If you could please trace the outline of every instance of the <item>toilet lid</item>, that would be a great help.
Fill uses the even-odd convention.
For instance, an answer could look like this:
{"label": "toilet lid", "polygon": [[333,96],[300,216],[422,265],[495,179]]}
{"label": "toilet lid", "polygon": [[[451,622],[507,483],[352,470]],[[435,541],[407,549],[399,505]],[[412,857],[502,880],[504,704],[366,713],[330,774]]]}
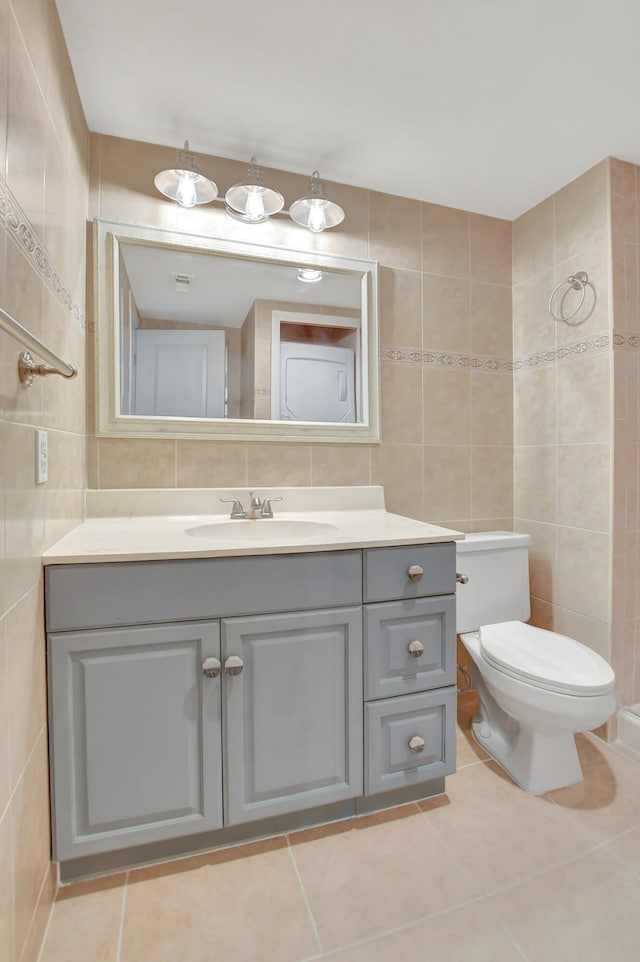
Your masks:
{"label": "toilet lid", "polygon": [[615,675],[608,663],[599,655],[579,642],[566,636],[519,622],[507,622],[480,627],[480,646],[483,657],[495,668],[528,683],[557,692],[578,695],[596,695],[611,692],[615,685]]}

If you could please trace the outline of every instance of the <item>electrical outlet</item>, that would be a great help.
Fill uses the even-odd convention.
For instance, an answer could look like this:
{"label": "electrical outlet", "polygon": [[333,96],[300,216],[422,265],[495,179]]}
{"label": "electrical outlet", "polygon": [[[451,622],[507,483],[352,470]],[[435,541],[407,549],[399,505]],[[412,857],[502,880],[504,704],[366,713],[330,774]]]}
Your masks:
{"label": "electrical outlet", "polygon": [[36,449],[35,453],[36,465],[36,484],[45,483],[48,479],[48,431],[36,430]]}

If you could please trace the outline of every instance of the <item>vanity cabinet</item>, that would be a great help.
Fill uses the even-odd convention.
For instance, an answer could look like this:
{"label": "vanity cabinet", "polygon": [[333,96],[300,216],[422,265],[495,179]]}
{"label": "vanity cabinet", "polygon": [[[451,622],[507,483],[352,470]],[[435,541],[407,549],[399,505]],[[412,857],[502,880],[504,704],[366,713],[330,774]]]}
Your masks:
{"label": "vanity cabinet", "polygon": [[47,569],[46,596],[50,700],[54,857],[60,861],[172,839],[362,796],[362,562],[359,550],[286,556],[52,566]]}
{"label": "vanity cabinet", "polygon": [[[49,685],[54,858],[66,862],[217,831],[232,832],[246,825],[310,810],[325,811],[349,803],[353,814],[367,797],[398,789],[443,790],[444,775],[455,770],[455,544],[450,543],[249,557],[50,565],[46,570],[46,608]],[[115,853],[108,867],[119,865]]]}

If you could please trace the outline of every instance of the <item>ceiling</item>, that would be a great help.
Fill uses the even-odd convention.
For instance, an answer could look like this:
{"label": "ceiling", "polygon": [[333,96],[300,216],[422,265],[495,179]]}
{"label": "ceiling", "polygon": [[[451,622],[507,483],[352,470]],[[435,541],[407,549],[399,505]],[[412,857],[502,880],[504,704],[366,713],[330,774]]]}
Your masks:
{"label": "ceiling", "polygon": [[361,276],[324,269],[317,284],[299,281],[297,267],[242,258],[215,256],[172,247],[161,247],[121,242],[120,247],[137,309],[142,317],[176,321],[193,325],[218,325],[229,328],[241,328],[257,298],[285,303],[300,303],[357,309],[361,308]]}
{"label": "ceiling", "polygon": [[97,4],[83,0],[56,0],[88,123],[91,131],[178,147],[187,138],[195,151],[248,161],[254,152],[262,165],[308,174],[317,167],[323,178],[510,219],[516,217],[608,155],[640,164],[640,3],[636,0],[321,0],[235,0],[109,0]]}

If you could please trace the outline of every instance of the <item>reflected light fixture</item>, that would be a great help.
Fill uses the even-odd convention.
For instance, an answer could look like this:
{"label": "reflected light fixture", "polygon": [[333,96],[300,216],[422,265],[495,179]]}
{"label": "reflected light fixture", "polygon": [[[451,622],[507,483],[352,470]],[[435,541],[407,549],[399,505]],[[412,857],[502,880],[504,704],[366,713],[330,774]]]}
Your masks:
{"label": "reflected light fixture", "polygon": [[240,220],[253,223],[263,223],[271,216],[280,212],[284,206],[284,197],[275,189],[265,186],[262,168],[257,166],[257,159],[255,154],[251,159],[246,180],[234,185],[227,190],[225,197],[225,204],[228,213]]}
{"label": "reflected light fixture", "polygon": [[289,210],[290,217],[300,225],[314,232],[319,232],[336,226],[344,220],[345,212],[337,203],[330,201],[327,197],[325,183],[319,179],[319,173],[316,169],[311,176],[308,194],[292,203]]}
{"label": "reflected light fixture", "polygon": [[189,141],[185,140],[183,150],[178,150],[177,167],[159,172],[154,179],[154,183],[159,192],[165,196],[176,201],[181,206],[187,208],[211,202],[217,197],[218,189],[215,183],[199,173],[194,153],[189,148]]}
{"label": "reflected light fixture", "polygon": [[318,283],[323,277],[322,271],[316,269],[304,268],[299,268],[297,274],[298,280],[307,283]]}

